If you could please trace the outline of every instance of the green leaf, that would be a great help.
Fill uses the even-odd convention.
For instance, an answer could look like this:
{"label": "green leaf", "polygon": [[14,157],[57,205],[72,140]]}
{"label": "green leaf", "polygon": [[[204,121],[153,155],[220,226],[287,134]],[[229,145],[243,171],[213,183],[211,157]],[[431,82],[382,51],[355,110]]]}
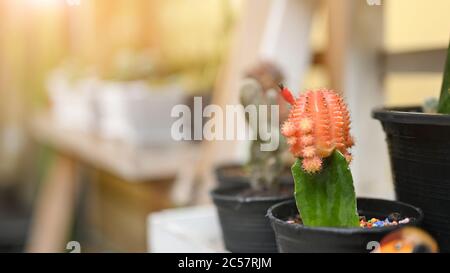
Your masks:
{"label": "green leaf", "polygon": [[445,65],[443,79],[440,96],[438,108],[438,113],[446,114],[450,114],[450,43],[449,45],[447,55],[446,63]]}
{"label": "green leaf", "polygon": [[295,182],[295,197],[298,210],[305,226],[320,227],[359,227],[359,217],[357,213],[356,200],[352,176],[347,162],[345,158],[339,151],[335,151],[332,155],[324,160],[324,164],[322,169],[319,173],[313,174],[306,173],[301,166],[301,159],[298,159],[292,167],[292,172]]}

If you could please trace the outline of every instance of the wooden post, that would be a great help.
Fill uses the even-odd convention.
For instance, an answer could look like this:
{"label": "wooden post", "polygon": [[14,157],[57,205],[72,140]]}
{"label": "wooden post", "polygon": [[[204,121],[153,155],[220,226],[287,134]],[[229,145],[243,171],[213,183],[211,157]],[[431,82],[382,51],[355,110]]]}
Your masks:
{"label": "wooden post", "polygon": [[[286,76],[287,84],[297,91],[302,79],[309,66],[311,55],[309,45],[309,35],[314,8],[317,1],[311,0],[279,0],[275,1],[261,0],[247,0],[245,4],[240,21],[236,29],[235,39],[232,45],[228,61],[223,67],[213,95],[213,104],[217,104],[224,109],[226,104],[239,104],[239,84],[245,70],[258,61],[266,59],[273,61],[279,65]],[[212,169],[218,162],[246,157],[248,149],[248,142],[241,141],[204,142],[202,160],[198,166],[197,177],[193,179],[201,180],[201,183],[195,185],[200,187],[194,191],[200,195],[194,198],[194,202],[204,203],[209,201],[208,189],[210,189],[214,180]]]}
{"label": "wooden post", "polygon": [[331,71],[334,87],[342,89],[349,105],[352,118],[352,132],[355,137],[356,144],[353,150],[354,160],[351,166],[357,192],[360,195],[390,198],[393,197],[392,185],[390,182],[387,151],[384,141],[384,134],[379,123],[371,118],[371,110],[375,107],[383,104],[383,74],[380,56],[383,38],[383,6],[370,6],[364,1],[340,0],[329,0],[330,10],[330,54],[329,59],[332,63]]}
{"label": "wooden post", "polygon": [[297,93],[310,66],[312,55],[310,42],[310,34],[314,12],[318,1],[312,0],[279,0],[277,1],[272,1],[272,3],[265,26],[263,39],[260,48],[260,58],[274,61],[281,69],[285,77],[285,85],[290,87],[293,91]]}
{"label": "wooden post", "polygon": [[[258,59],[258,54],[263,34],[263,29],[261,26],[265,24],[270,5],[271,0],[249,0],[243,2],[242,18],[237,24],[234,36],[227,60],[222,67],[213,94],[212,103],[218,105],[224,109],[226,104],[239,104],[239,82],[246,68],[255,63]],[[209,202],[209,189],[213,186],[214,177],[212,172],[213,168],[218,162],[236,159],[239,149],[242,144],[237,141],[218,141],[210,142],[206,141],[203,143],[201,160],[197,166],[196,174],[193,178],[195,183],[193,191],[195,195],[192,202],[197,203],[205,203]]]}
{"label": "wooden post", "polygon": [[27,243],[26,250],[28,252],[36,253],[63,252],[69,240],[71,226],[73,219],[77,196],[77,179],[75,163],[70,159],[61,155],[56,155],[54,162],[51,166],[50,172],[40,188],[40,192],[36,201],[33,213],[33,219],[31,227],[30,236]]}

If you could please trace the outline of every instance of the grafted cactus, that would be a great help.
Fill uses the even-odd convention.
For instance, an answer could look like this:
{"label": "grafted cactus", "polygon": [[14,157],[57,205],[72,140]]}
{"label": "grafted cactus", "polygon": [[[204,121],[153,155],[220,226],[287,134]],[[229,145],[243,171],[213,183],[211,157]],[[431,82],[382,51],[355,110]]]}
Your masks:
{"label": "grafted cactus", "polygon": [[350,123],[349,113],[341,97],[332,91],[324,90],[308,91],[296,100],[295,100],[287,89],[282,87],[282,95],[293,105],[288,120],[282,125],[282,134],[287,138],[287,142],[290,146],[290,150],[295,157],[303,157],[302,165],[306,172],[313,173],[320,171],[322,167],[322,158],[328,157],[336,149],[342,153],[347,159],[347,161],[351,162],[351,156],[348,150],[353,144],[353,139],[349,133]]}
{"label": "grafted cactus", "polygon": [[359,225],[359,219],[356,209],[356,199],[351,172],[348,165],[351,160],[351,156],[348,150],[353,144],[353,139],[350,134],[350,119],[348,110],[342,98],[335,92],[324,89],[304,92],[299,98],[295,99],[287,88],[280,86],[282,95],[291,106],[289,117],[282,126],[282,133],[287,139],[292,154],[298,158],[292,169],[295,182],[295,198],[304,225],[313,226],[320,226],[355,227]]}

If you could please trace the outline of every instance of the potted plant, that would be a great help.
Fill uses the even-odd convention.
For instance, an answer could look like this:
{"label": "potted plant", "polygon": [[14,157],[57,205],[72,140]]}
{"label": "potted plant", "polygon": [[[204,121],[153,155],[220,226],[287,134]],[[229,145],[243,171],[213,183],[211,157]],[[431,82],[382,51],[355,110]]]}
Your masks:
{"label": "potted plant", "polygon": [[372,114],[374,118],[380,120],[386,135],[390,155],[390,159],[396,195],[398,200],[410,203],[422,208],[425,215],[423,226],[437,239],[442,252],[450,252],[450,114],[450,67],[450,45],[449,45],[442,86],[437,113],[428,113],[422,110],[429,107],[400,107],[375,109]]}
{"label": "potted plant", "polygon": [[419,209],[404,203],[378,199],[356,198],[349,164],[351,157],[349,150],[353,145],[353,139],[350,133],[350,119],[348,110],[342,98],[336,93],[325,89],[308,91],[302,94],[299,98],[295,99],[287,88],[282,88],[281,93],[292,106],[288,118],[282,126],[282,133],[287,139],[291,152],[297,159],[292,168],[292,172],[295,183],[295,201],[288,201],[277,204],[269,209],[268,216],[272,223],[280,252],[366,252],[370,250],[368,243],[374,241],[379,242],[384,235],[404,224],[418,224],[422,218],[422,214]]}
{"label": "potted plant", "polygon": [[[226,249],[232,252],[276,252],[277,249],[273,231],[268,220],[265,216],[268,208],[273,205],[282,201],[292,199],[292,190],[293,182],[292,175],[286,171],[286,165],[284,160],[286,143],[280,143],[279,147],[272,151],[265,151],[261,149],[261,145],[268,141],[260,136],[258,128],[252,128],[256,137],[251,143],[249,154],[250,158],[245,166],[237,164],[231,165],[223,165],[216,169],[216,174],[220,185],[210,193],[217,208]],[[280,101],[279,92],[271,86],[265,87],[261,81],[257,81],[254,77],[249,77],[243,82],[240,92],[242,105],[266,106],[277,105]],[[271,135],[280,139],[279,126],[271,130]],[[268,116],[267,125],[271,124],[271,118],[280,118]],[[255,125],[247,119],[249,126]]]}
{"label": "potted plant", "polygon": [[[283,81],[284,77],[281,71],[274,63],[267,61],[262,61],[250,68],[245,74],[240,90],[240,99],[243,106],[252,105],[266,105],[275,104],[279,106],[280,120],[284,120],[288,112],[288,106],[281,96],[277,92],[279,83]],[[218,165],[215,169],[215,174],[220,187],[232,187],[238,184],[246,184],[251,183],[251,180],[256,181],[260,171],[264,172],[265,169],[256,158],[260,156],[268,155],[268,153],[259,153],[259,147],[262,141],[258,140],[252,142],[250,152],[250,160],[245,164],[234,162],[229,162]],[[287,183],[292,181],[292,176],[289,170],[289,164],[285,163],[290,159],[283,159],[276,162],[283,162],[284,166],[282,170],[280,179],[277,171],[268,170],[268,175],[277,176],[277,178]],[[286,157],[286,153],[284,154],[286,144],[282,142],[278,154],[282,157]],[[258,128],[252,128],[255,132]]]}
{"label": "potted plant", "polygon": [[99,73],[101,78],[96,91],[96,110],[99,120],[99,134],[102,138],[121,141],[136,147],[143,148],[160,145],[172,145],[170,126],[174,120],[169,113],[175,105],[182,104],[184,99],[183,88],[176,79],[171,77],[155,78],[156,72],[152,55],[145,51],[123,49],[118,51],[108,63]]}

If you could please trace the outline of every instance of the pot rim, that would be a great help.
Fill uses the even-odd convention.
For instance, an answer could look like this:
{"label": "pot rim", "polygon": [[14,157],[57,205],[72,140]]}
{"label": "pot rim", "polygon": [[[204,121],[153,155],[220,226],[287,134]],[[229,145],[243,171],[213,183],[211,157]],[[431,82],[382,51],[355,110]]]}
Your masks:
{"label": "pot rim", "polygon": [[410,106],[408,107],[382,107],[376,108],[372,110],[372,117],[379,120],[383,122],[388,122],[406,124],[416,124],[429,125],[446,126],[450,126],[450,115],[446,114],[432,113],[425,113],[421,112],[421,106]]}
{"label": "pot rim", "polygon": [[[379,227],[370,229],[358,227],[347,228],[337,227],[310,227],[295,223],[288,223],[284,220],[279,219],[273,215],[273,210],[279,207],[295,202],[295,200],[288,200],[283,202],[276,204],[269,208],[266,216],[269,218],[272,224],[276,224],[290,228],[290,229],[301,230],[317,231],[327,233],[352,234],[359,234],[376,233],[388,231],[392,231],[400,227],[400,225],[395,226]],[[400,205],[409,207],[413,209],[418,212],[419,216],[414,221],[407,224],[401,225],[403,226],[414,225],[423,221],[424,216],[423,211],[419,208],[409,204],[402,202],[394,200],[381,199],[377,198],[369,198],[361,197],[357,200],[368,200],[375,201],[392,202]]]}
{"label": "pot rim", "polygon": [[[215,172],[216,173],[229,168],[240,168],[244,169],[246,167],[246,163],[245,162],[235,161],[228,161],[224,162],[217,164],[214,165],[213,168]],[[286,165],[286,169],[289,169],[290,171],[290,166]]]}
{"label": "pot rim", "polygon": [[210,191],[210,196],[215,200],[233,202],[245,203],[256,202],[266,202],[271,201],[269,202],[278,201],[283,202],[287,200],[288,201],[294,197],[292,196],[259,196],[245,197],[224,193],[221,191],[232,191],[237,189],[238,188],[244,188],[242,189],[249,187],[249,185],[238,185],[240,186],[236,186],[228,188],[224,188],[218,187]]}
{"label": "pot rim", "polygon": [[224,162],[217,164],[214,165],[213,168],[216,172],[220,170],[226,169],[229,168],[237,168],[241,167],[241,168],[245,166],[245,162],[235,161],[227,161],[225,162]]}

